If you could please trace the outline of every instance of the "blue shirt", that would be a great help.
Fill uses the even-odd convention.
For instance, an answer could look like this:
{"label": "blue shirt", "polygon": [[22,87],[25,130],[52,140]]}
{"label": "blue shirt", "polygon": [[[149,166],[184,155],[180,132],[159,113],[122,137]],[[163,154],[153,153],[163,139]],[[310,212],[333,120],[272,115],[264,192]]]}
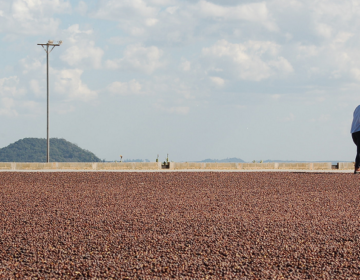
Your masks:
{"label": "blue shirt", "polygon": [[360,131],[360,105],[358,106],[357,106],[353,114],[353,120],[351,129],[351,133],[354,133]]}

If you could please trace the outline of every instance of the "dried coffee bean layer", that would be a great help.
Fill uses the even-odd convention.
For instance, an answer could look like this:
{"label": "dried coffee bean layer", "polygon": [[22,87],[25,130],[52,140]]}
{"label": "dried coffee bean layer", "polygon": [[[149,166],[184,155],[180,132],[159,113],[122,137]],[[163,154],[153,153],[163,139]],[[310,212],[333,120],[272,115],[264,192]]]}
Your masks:
{"label": "dried coffee bean layer", "polygon": [[85,173],[15,173],[0,173],[0,278],[13,279],[77,279],[237,279],[360,279],[360,274],[360,177],[354,174],[276,173],[181,172],[177,173]]}

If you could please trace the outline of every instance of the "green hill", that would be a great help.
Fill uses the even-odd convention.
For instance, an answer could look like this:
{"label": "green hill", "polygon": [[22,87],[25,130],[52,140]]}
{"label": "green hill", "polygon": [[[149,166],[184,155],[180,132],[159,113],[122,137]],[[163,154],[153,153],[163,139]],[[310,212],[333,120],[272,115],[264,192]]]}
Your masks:
{"label": "green hill", "polygon": [[[47,143],[46,139],[32,138],[25,138],[1,149],[0,150],[0,162],[46,162],[47,150]],[[89,151],[82,149],[76,145],[69,142],[64,139],[50,138],[50,162],[100,162],[101,160]]]}

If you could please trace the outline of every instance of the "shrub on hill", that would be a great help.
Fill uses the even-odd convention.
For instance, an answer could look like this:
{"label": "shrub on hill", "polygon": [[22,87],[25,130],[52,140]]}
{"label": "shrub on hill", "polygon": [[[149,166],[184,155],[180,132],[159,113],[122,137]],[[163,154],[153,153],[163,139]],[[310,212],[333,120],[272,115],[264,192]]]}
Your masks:
{"label": "shrub on hill", "polygon": [[[46,162],[47,148],[46,139],[32,138],[24,138],[1,149],[0,150],[0,162]],[[75,144],[69,142],[64,139],[52,138],[50,140],[50,162],[99,162],[102,161],[91,152],[83,149],[82,149]]]}

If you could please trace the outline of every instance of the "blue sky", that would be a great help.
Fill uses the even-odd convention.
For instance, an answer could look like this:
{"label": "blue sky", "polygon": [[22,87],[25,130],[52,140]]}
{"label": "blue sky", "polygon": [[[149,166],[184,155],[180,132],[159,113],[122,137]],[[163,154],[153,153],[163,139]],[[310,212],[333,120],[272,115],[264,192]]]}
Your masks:
{"label": "blue sky", "polygon": [[72,1],[58,0],[0,0],[0,148],[25,137],[46,138],[46,54],[37,43],[45,43],[50,39],[64,41],[50,54],[51,137],[63,138],[91,151],[102,159],[117,160],[120,154],[127,158],[155,159],[158,153],[161,160],[168,153],[173,161],[194,161],[209,158],[239,157],[247,161],[266,159],[295,160],[353,160],[355,152],[350,133],[353,109],[360,103],[360,54],[359,47],[360,3],[356,1],[316,1],[302,0],[239,1],[131,0]]}

